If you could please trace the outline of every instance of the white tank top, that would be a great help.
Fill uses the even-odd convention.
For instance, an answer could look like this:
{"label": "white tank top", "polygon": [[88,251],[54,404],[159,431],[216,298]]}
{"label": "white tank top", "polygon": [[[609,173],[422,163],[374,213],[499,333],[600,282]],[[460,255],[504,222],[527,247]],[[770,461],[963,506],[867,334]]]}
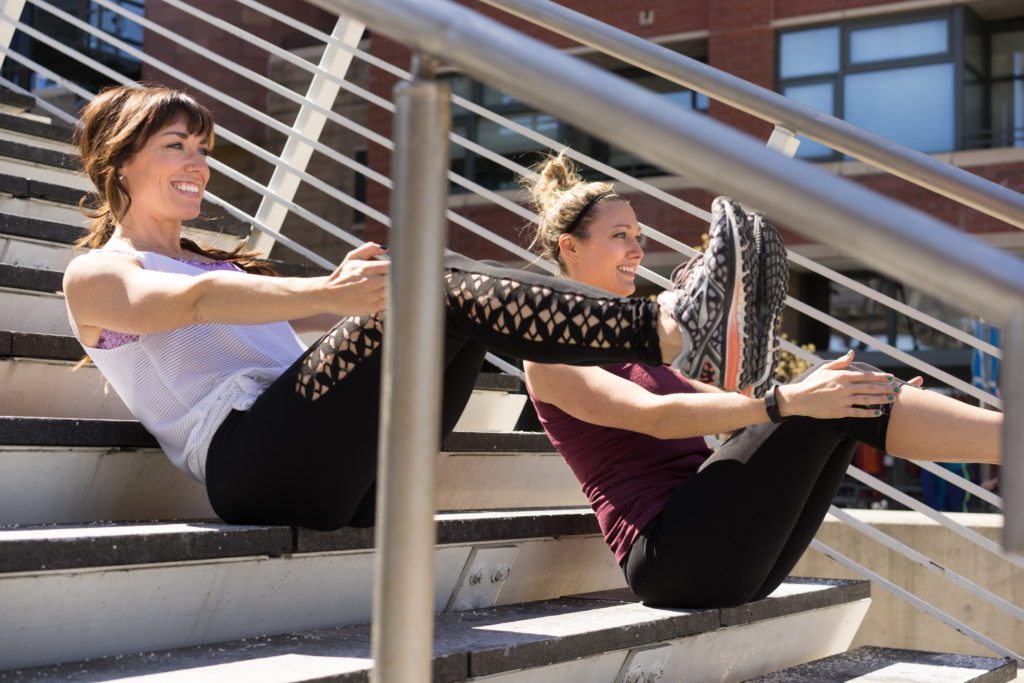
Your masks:
{"label": "white tank top", "polygon": [[[306,350],[288,322],[250,325],[200,324],[156,334],[141,335],[138,340],[110,349],[82,346],[131,412],[156,439],[172,463],[200,482],[205,482],[206,455],[214,433],[231,410],[247,410],[261,393]],[[188,263],[150,252],[134,252],[143,269],[194,276],[207,272]],[[71,325],[77,339],[78,331],[72,317]]]}

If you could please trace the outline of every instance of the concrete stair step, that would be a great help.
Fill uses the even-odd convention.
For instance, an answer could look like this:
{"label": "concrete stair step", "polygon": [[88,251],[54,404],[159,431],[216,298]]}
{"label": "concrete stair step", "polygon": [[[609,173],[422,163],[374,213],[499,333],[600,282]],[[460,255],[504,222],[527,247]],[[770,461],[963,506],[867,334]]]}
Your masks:
{"label": "concrete stair step", "polygon": [[[17,198],[29,198],[77,207],[82,198],[88,193],[84,190],[60,184],[29,179],[18,175],[0,174],[0,192]],[[232,218],[220,216],[216,207],[204,201],[202,208],[203,215],[191,223],[211,232],[222,232],[239,237],[248,237],[249,226]]]}
{"label": "concrete stair step", "polygon": [[[45,418],[0,416],[0,445],[37,446],[85,446],[157,448],[157,441],[135,420],[109,420],[66,418]],[[454,432],[445,439],[444,448],[449,451],[489,453],[512,452],[546,453],[555,451],[545,434],[533,432],[512,432],[502,433],[480,432]]]}
{"label": "concrete stair step", "polygon": [[[288,527],[247,527],[195,522],[16,527],[0,531],[0,617],[0,669],[32,666],[360,623],[370,620],[374,556],[373,529],[346,528],[328,533]],[[507,604],[624,587],[622,574],[600,536],[592,511],[578,508],[535,511],[505,511],[437,514],[437,546],[435,552],[435,610],[444,611],[469,567],[491,576],[501,568],[500,577],[477,587],[490,592],[467,604]]]}
{"label": "concrete stair step", "polygon": [[[725,680],[742,680],[779,661],[807,659],[817,652],[837,652],[852,637],[868,602],[868,583],[795,579],[781,588],[778,595],[737,609],[696,611],[656,609],[638,605],[626,590],[584,594],[437,615],[435,624],[434,681],[492,680],[533,682],[619,680],[617,674],[661,676],[665,680],[709,680],[708,671],[731,672]],[[265,635],[227,642],[117,656],[9,672],[17,680],[97,681],[119,679],[175,681],[365,681],[370,667],[370,625],[359,623],[275,636]],[[49,656],[70,656],[77,641]],[[782,640],[771,636],[784,630],[790,636]],[[84,638],[91,641],[96,634],[91,630]]]}
{"label": "concrete stair step", "polygon": [[68,153],[18,141],[0,139],[0,174],[21,177],[30,180],[65,186],[90,192],[93,187],[91,181],[81,170],[81,165],[77,156]]}
{"label": "concrete stair step", "polygon": [[37,138],[43,140],[57,143],[67,150],[72,148],[71,142],[74,130],[66,124],[40,121],[33,117],[27,117],[8,112],[0,112],[0,130],[4,131],[3,136],[7,139]]}
{"label": "concrete stair step", "polygon": [[[69,223],[0,213],[0,264],[14,265],[30,268],[62,272],[76,251],[72,244],[87,233],[81,222]],[[184,234],[201,242],[224,248],[234,248],[239,242],[239,236],[186,227]],[[326,274],[326,270],[318,266],[285,262],[272,259],[271,263],[280,274],[286,276],[314,276]]]}
{"label": "concrete stair step", "polygon": [[[172,466],[146,431],[134,420],[10,417],[0,417],[0,510],[0,524],[83,523],[114,520],[214,518],[203,487]],[[562,506],[584,506],[588,503],[571,471],[542,433],[455,432],[446,439],[437,462],[438,489],[437,504],[439,510],[484,510]]]}
{"label": "concrete stair step", "polygon": [[839,683],[849,681],[868,683],[998,683],[1016,680],[1017,666],[1013,659],[974,656],[868,646],[857,649],[803,664],[770,674],[751,679],[751,683]]}
{"label": "concrete stair step", "polygon": [[31,110],[35,105],[35,98],[31,96],[18,94],[7,88],[0,87],[0,112],[5,114],[16,115]]}
{"label": "concrete stair step", "polygon": [[[65,417],[107,419],[133,419],[131,414],[114,391],[110,391],[97,367],[90,365],[71,371],[86,353],[77,340],[70,336],[0,330],[0,376],[5,377],[5,391],[0,396],[0,415],[35,417]],[[527,401],[520,379],[501,373],[481,373],[469,403],[455,430],[460,431],[513,431]]]}

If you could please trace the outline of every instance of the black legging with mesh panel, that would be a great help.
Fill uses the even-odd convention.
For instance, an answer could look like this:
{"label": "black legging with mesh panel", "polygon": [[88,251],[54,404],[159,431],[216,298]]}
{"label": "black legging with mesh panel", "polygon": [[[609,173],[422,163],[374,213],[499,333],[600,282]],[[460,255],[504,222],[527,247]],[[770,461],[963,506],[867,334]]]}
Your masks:
{"label": "black legging with mesh panel", "polygon": [[[791,417],[780,424],[762,423],[738,431],[706,461],[698,473],[679,485],[658,516],[644,527],[623,564],[628,585],[645,604],[657,606],[708,608],[736,606],[768,596],[784,581],[812,541],[839,488],[859,441],[884,451],[892,404],[883,404],[878,417],[862,418],[818,419],[801,416]],[[879,369],[863,363],[852,363],[855,368],[871,372]],[[815,366],[797,378],[798,382],[820,366]]]}
{"label": "black legging with mesh panel", "polygon": [[[229,523],[294,525],[322,529],[373,525],[384,323],[379,316],[345,318],[298,359],[245,411],[232,411],[218,429],[209,448],[205,471],[208,494],[216,514]],[[445,291],[446,317],[442,417],[442,435],[450,434],[468,401],[487,350],[539,362],[594,364],[622,362],[662,363],[657,330],[658,304],[640,299],[620,299],[579,283],[473,261],[454,255],[446,260]]]}

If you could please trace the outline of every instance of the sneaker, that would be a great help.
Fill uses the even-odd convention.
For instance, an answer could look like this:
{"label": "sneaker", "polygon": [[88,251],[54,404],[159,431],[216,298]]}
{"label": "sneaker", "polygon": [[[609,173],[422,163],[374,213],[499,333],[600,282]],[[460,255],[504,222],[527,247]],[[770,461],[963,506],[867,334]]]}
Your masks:
{"label": "sneaker", "polygon": [[763,370],[746,341],[757,336],[758,317],[754,299],[759,275],[754,234],[746,215],[738,203],[726,197],[718,197],[713,202],[708,248],[704,253],[694,256],[677,275],[673,273],[674,291],[664,293],[658,300],[669,305],[684,337],[684,351],[671,363],[682,375],[731,391],[743,389],[751,377],[759,377]]}
{"label": "sneaker", "polygon": [[758,332],[750,341],[751,361],[745,366],[749,374],[741,379],[741,385],[745,386],[744,392],[760,399],[773,385],[773,376],[779,361],[780,349],[779,334],[788,287],[789,273],[786,250],[782,239],[767,216],[761,213],[751,213],[746,216],[753,229],[760,274],[757,294]]}

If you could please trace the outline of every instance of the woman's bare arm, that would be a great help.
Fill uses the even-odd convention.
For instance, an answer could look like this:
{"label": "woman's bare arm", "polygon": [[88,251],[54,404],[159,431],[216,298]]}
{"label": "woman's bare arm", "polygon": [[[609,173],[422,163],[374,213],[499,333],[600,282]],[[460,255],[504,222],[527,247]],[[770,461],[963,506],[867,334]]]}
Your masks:
{"label": "woman's bare arm", "polygon": [[131,255],[115,252],[93,252],[74,259],[65,272],[64,290],[77,326],[111,329],[130,334],[151,334],[199,323],[254,324],[306,318],[327,314],[337,317],[375,313],[385,306],[388,262],[359,260],[373,250],[368,246],[352,253],[335,272],[327,276],[308,278],[267,277],[232,271],[211,271],[195,277],[144,270]]}

